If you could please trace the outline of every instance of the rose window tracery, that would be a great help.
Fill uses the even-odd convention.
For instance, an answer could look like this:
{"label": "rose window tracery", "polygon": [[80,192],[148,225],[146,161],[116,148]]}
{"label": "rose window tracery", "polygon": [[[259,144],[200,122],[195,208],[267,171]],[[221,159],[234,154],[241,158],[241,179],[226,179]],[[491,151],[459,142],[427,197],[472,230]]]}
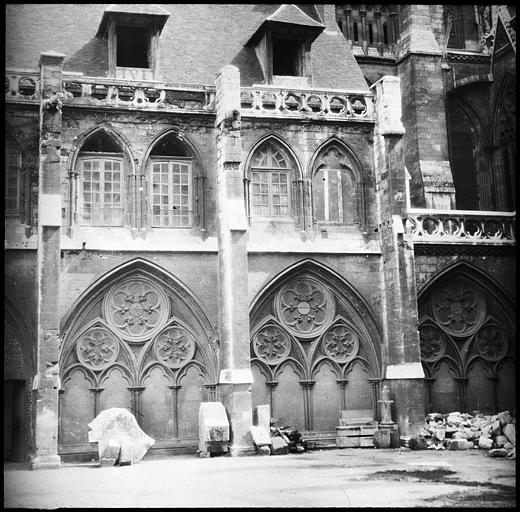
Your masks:
{"label": "rose window tracery", "polygon": [[497,361],[506,355],[507,351],[507,340],[505,332],[498,326],[491,324],[483,327],[478,333],[476,337],[476,350],[481,356],[488,360]]}
{"label": "rose window tracery", "polygon": [[357,355],[359,348],[359,339],[356,333],[350,328],[344,325],[340,325],[331,329],[324,335],[323,342],[324,353],[334,360],[341,363],[346,362],[350,360]]}
{"label": "rose window tracery", "polygon": [[421,358],[426,362],[434,362],[441,358],[446,353],[446,340],[442,333],[434,325],[422,325],[419,330],[420,340]]}
{"label": "rose window tracery", "polygon": [[172,368],[179,368],[188,362],[193,358],[195,351],[195,341],[192,335],[183,329],[178,327],[170,327],[160,334],[156,339],[154,343],[154,349],[157,359],[163,362],[168,366]]}
{"label": "rose window tracery", "polygon": [[276,364],[286,358],[289,354],[291,346],[288,336],[282,330],[275,326],[265,326],[253,337],[253,346],[258,358],[269,364]]}
{"label": "rose window tracery", "polygon": [[462,283],[455,283],[439,290],[433,296],[433,311],[435,318],[444,329],[451,334],[456,335],[467,335],[476,331],[483,321],[485,305],[481,296],[474,290]]}
{"label": "rose window tracery", "polygon": [[322,285],[313,279],[307,278],[301,278],[290,283],[281,288],[277,296],[276,303],[276,309],[278,317],[287,327],[292,332],[301,337],[308,337],[315,336],[322,333],[328,326],[333,317],[335,310],[334,300],[330,292]]}
{"label": "rose window tracery", "polygon": [[104,305],[105,316],[109,325],[129,341],[142,341],[153,335],[162,328],[169,314],[169,305],[166,295],[157,286],[144,279],[134,278],[122,282],[111,290],[106,297]]}
{"label": "rose window tracery", "polygon": [[76,351],[79,361],[86,366],[94,370],[100,370],[105,368],[116,360],[119,352],[119,343],[116,337],[106,329],[101,327],[96,327],[90,329],[84,333],[76,343]]}

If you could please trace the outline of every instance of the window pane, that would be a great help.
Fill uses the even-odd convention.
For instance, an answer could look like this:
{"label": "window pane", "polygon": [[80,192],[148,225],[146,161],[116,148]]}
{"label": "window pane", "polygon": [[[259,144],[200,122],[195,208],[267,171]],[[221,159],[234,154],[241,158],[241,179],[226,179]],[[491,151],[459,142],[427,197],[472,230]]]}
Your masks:
{"label": "window pane", "polygon": [[[153,164],[152,171],[154,172],[153,183],[160,183],[160,187],[156,186],[152,187],[152,204],[154,215],[152,220],[154,226],[165,227],[186,227],[190,225],[191,189],[191,166],[183,162],[171,160],[170,161]],[[160,177],[157,176],[156,170],[160,166]]]}
{"label": "window pane", "polygon": [[[89,225],[122,225],[123,218],[123,214],[120,191],[121,191],[121,172],[114,173],[111,169],[118,167],[120,170],[120,162],[114,160],[101,158],[82,161],[82,223]],[[104,172],[92,171],[88,169],[97,169]]]}

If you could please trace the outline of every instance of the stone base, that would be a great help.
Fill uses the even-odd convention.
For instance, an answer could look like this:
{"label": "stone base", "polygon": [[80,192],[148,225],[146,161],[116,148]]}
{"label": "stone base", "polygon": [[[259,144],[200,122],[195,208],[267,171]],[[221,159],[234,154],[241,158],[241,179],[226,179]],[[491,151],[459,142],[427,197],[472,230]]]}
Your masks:
{"label": "stone base", "polygon": [[247,456],[256,455],[257,453],[256,448],[253,446],[245,446],[231,445],[229,449],[229,454],[231,457],[242,456]]}
{"label": "stone base", "polygon": [[389,431],[390,435],[390,443],[389,448],[400,448],[400,433],[398,425],[394,423],[386,424],[379,424],[379,429]]}
{"label": "stone base", "polygon": [[32,470],[43,469],[56,469],[60,468],[62,464],[61,461],[61,457],[58,455],[49,455],[45,456],[41,456],[33,457],[30,464]]}

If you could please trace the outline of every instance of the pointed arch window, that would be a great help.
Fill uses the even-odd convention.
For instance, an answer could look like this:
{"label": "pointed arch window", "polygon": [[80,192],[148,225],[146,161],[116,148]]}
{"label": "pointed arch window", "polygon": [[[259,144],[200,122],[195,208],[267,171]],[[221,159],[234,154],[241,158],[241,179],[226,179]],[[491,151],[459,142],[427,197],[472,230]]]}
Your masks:
{"label": "pointed arch window", "polygon": [[352,167],[348,161],[345,150],[336,143],[324,149],[316,160],[313,169],[313,199],[314,217],[318,223],[323,224],[355,225],[360,222],[362,205],[361,188]]}
{"label": "pointed arch window", "polygon": [[78,156],[76,168],[79,177],[78,186],[78,224],[89,226],[122,226],[124,219],[124,158],[122,149],[110,136],[102,132],[98,132],[86,140]]}
{"label": "pointed arch window", "polygon": [[250,215],[254,217],[264,217],[289,218],[294,214],[297,197],[297,182],[295,178],[294,165],[286,152],[276,144],[268,142],[261,145],[252,156],[249,168],[250,192]]}
{"label": "pointed arch window", "polygon": [[5,169],[5,177],[4,181],[5,185],[4,194],[4,199],[5,213],[8,215],[17,215],[20,213],[21,199],[21,182],[22,162],[21,153],[10,141],[6,136]]}
{"label": "pointed arch window", "polygon": [[179,228],[204,227],[203,216],[204,181],[202,173],[196,159],[190,150],[177,133],[169,133],[155,144],[150,154],[147,166],[151,184],[148,196],[151,212],[151,226],[163,228]]}

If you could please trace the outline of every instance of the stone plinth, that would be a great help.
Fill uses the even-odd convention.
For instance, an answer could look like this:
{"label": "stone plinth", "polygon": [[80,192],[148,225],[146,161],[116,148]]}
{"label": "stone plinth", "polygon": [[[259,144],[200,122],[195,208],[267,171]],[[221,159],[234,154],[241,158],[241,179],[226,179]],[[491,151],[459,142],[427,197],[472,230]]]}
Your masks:
{"label": "stone plinth", "polygon": [[220,402],[201,402],[199,409],[199,451],[201,454],[214,452],[217,453],[223,453],[228,452],[228,447],[230,438],[229,423],[224,405]]}

